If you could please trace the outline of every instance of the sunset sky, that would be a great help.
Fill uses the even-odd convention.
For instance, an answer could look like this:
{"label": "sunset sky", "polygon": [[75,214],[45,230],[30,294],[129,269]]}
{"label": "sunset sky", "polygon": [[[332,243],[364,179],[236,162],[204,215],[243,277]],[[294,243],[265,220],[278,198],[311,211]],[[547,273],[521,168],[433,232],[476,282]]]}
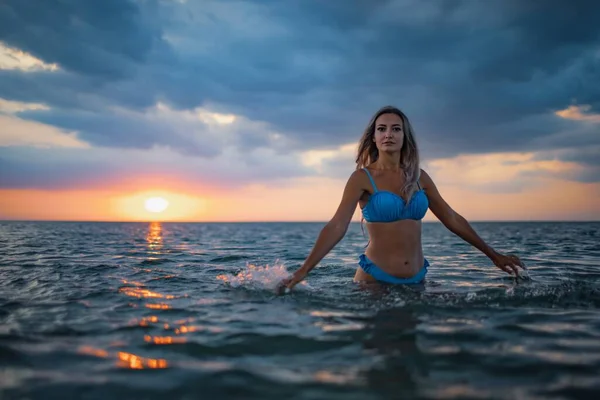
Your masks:
{"label": "sunset sky", "polygon": [[[330,218],[338,205],[345,182],[354,169],[357,143],[372,114],[383,105],[394,105],[404,110],[413,124],[421,154],[422,166],[433,178],[445,199],[468,220],[600,220],[600,2],[592,0],[536,1],[504,0],[355,0],[247,0],[112,0],[92,1],[70,0],[4,0],[0,5],[0,219],[39,220],[324,221]],[[165,199],[169,205],[161,212],[148,211],[144,203],[151,198]],[[430,211],[424,220],[436,221]]]}

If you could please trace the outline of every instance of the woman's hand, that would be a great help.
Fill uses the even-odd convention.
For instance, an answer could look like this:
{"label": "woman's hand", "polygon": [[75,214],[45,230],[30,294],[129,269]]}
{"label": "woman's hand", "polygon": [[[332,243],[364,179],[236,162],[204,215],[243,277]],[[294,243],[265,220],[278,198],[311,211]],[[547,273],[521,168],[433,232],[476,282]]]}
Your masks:
{"label": "woman's hand", "polygon": [[305,278],[306,274],[299,274],[298,272],[289,277],[285,279],[284,279],[277,285],[276,289],[276,293],[279,295],[285,294],[286,290],[290,290]]}
{"label": "woman's hand", "polygon": [[504,271],[510,274],[514,274],[515,276],[519,276],[518,266],[525,270],[527,269],[519,258],[515,255],[504,255],[500,253],[495,252],[491,259],[495,266]]}

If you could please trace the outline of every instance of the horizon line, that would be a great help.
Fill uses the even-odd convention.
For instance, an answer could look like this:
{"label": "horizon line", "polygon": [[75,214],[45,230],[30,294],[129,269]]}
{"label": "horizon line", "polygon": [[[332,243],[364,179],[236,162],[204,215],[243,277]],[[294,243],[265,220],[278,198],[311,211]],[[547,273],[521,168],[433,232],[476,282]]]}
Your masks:
{"label": "horizon line", "polygon": [[[234,224],[253,223],[325,223],[330,222],[327,220],[264,220],[216,221],[202,221],[156,220],[86,220],[36,219],[6,219],[0,218],[0,222],[61,222],[84,223],[162,223],[201,224],[223,224],[230,223]],[[482,220],[469,220],[469,223],[522,223],[526,222],[539,223],[571,223],[575,222],[584,223],[598,223],[600,220],[571,220],[567,219],[561,220],[544,219],[518,220]],[[441,224],[440,220],[434,220],[430,221],[420,221],[423,223],[434,223]],[[361,221],[353,221],[349,223],[361,224]]]}

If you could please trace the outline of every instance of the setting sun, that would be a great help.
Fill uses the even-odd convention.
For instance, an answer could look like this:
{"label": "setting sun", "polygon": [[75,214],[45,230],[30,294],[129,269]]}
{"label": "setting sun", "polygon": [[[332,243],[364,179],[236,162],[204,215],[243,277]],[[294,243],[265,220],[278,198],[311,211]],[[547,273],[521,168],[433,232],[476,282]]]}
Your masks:
{"label": "setting sun", "polygon": [[142,191],[114,196],[111,200],[111,207],[115,220],[138,221],[181,221],[201,218],[205,218],[205,214],[210,201],[203,197],[192,196],[185,194],[172,191],[156,189]]}
{"label": "setting sun", "polygon": [[165,210],[166,210],[169,205],[169,202],[165,199],[161,197],[151,197],[153,198],[148,198],[145,202],[145,209],[150,212],[159,213]]}

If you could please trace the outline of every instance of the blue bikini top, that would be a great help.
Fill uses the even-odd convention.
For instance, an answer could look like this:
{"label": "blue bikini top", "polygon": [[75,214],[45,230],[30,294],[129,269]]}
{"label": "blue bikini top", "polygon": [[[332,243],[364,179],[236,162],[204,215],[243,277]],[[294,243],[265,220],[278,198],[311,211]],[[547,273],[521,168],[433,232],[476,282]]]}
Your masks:
{"label": "blue bikini top", "polygon": [[370,196],[368,202],[362,210],[363,217],[368,222],[391,222],[408,219],[419,220],[423,218],[428,210],[429,204],[427,196],[424,191],[417,182],[419,190],[415,192],[407,204],[405,202],[403,198],[392,192],[383,190],[379,191],[371,175],[367,169],[362,168],[367,174],[375,192]]}

